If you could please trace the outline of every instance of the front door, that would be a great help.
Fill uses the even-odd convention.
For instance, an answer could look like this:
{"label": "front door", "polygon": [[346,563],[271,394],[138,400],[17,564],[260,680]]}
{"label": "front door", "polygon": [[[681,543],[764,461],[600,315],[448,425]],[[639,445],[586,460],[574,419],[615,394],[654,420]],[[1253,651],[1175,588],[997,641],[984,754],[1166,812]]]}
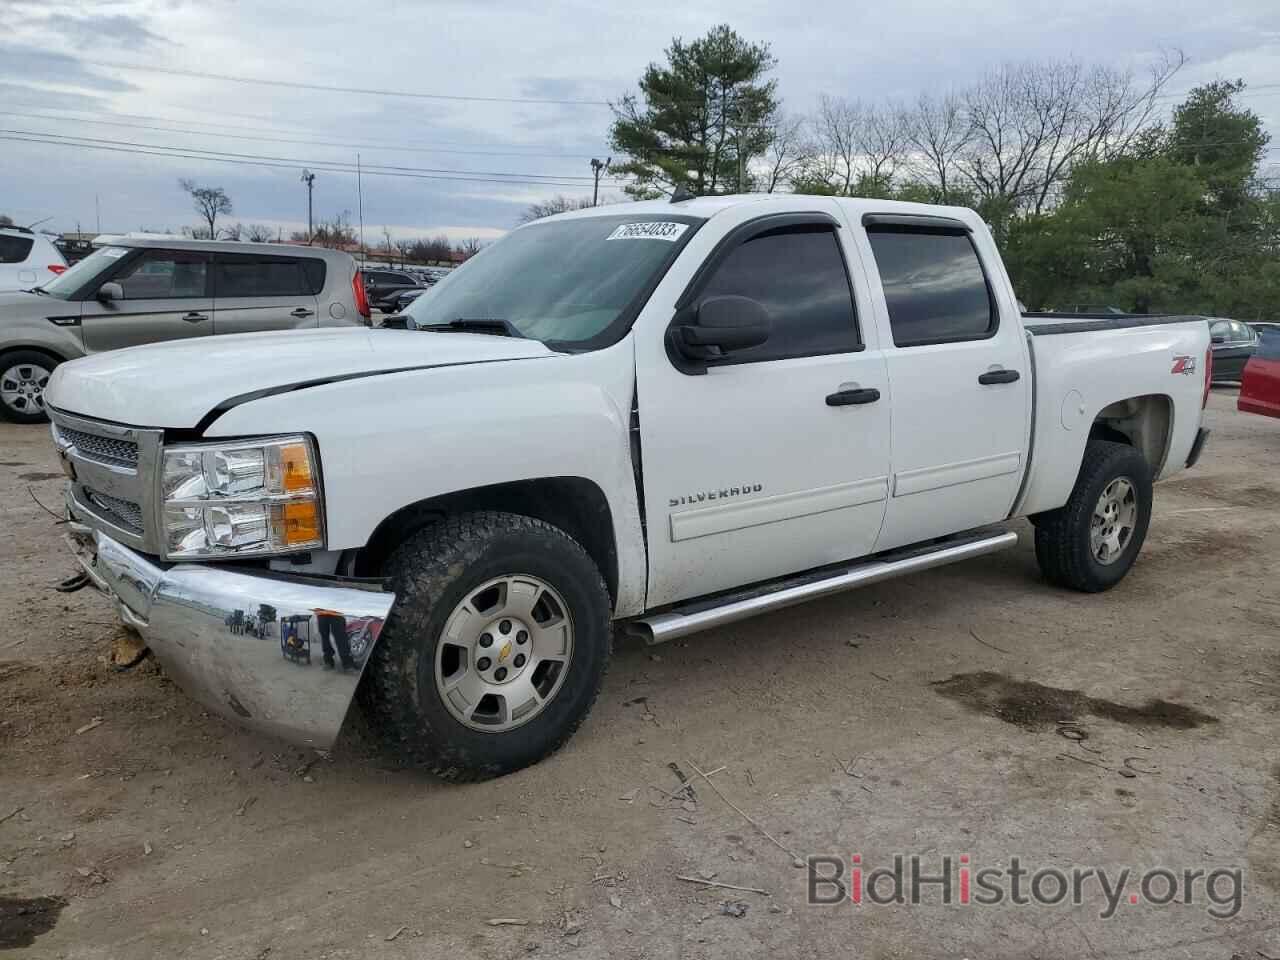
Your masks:
{"label": "front door", "polygon": [[1013,294],[998,271],[998,256],[988,235],[976,236],[960,221],[922,226],[912,218],[873,215],[859,239],[870,246],[868,261],[893,396],[893,476],[883,530],[875,549],[885,550],[997,522],[1008,517],[1023,475],[1029,431],[1031,377],[1028,353]]}
{"label": "front door", "polygon": [[120,285],[124,298],[104,301],[91,297],[83,303],[81,322],[85,350],[90,353],[160,341],[205,336],[212,333],[213,302],[209,292],[209,254],[196,251],[146,249],[124,261],[118,271],[103,277]]}
{"label": "front door", "polygon": [[318,258],[288,257],[251,254],[231,254],[217,253],[214,266],[214,332],[219,335],[235,333],[311,328],[318,326],[316,294],[324,288],[326,263]]}
{"label": "front door", "polygon": [[[636,332],[638,411],[650,567],[647,606],[653,607],[870,553],[882,523],[889,472],[889,401],[886,369],[873,326],[861,321],[870,301],[852,289],[843,249],[847,231],[837,224],[835,203],[815,198],[813,214],[766,214],[767,202],[723,212],[715,222],[734,228],[718,244],[709,232],[695,235],[645,312]],[[748,297],[765,307],[773,327],[765,344],[727,353],[699,375],[680,372],[665,351],[663,334],[675,311],[721,296]],[[706,259],[706,268],[691,274]]]}

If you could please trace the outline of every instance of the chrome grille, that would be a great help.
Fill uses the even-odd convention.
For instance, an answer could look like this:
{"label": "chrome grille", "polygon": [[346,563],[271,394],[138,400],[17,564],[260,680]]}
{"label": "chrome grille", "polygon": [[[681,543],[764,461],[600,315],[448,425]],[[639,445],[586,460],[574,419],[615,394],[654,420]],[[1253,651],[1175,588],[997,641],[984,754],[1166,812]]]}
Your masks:
{"label": "chrome grille", "polygon": [[110,519],[139,535],[143,534],[143,513],[139,504],[131,501],[98,493],[86,488],[85,493],[92,505],[100,509]]}
{"label": "chrome grille", "polygon": [[135,469],[138,462],[138,446],[134,442],[101,436],[70,428],[58,426],[58,435],[62,441],[75,447],[84,458],[107,464]]}

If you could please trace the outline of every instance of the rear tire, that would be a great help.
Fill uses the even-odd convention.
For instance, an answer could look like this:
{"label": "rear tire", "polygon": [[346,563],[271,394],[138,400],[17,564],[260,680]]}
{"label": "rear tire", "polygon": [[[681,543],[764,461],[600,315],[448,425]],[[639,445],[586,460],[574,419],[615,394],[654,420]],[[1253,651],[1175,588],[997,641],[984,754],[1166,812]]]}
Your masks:
{"label": "rear tire", "polygon": [[359,696],[377,738],[392,753],[451,781],[473,781],[499,776],[536,763],[565,743],[587,715],[601,687],[611,648],[611,603],[605,583],[587,551],[560,529],[531,517],[497,512],[479,512],[446,518],[413,535],[391,554],[385,568],[398,598],[370,658]]}
{"label": "rear tire", "polygon": [[53,357],[37,350],[15,350],[0,355],[0,417],[14,423],[32,424],[44,422],[47,418],[44,407],[43,392],[58,361]]}
{"label": "rear tire", "polygon": [[1044,577],[1052,583],[1085,592],[1100,592],[1111,588],[1128,574],[1146,537],[1152,506],[1152,480],[1150,466],[1136,448],[1120,443],[1095,439],[1088,442],[1078,477],[1068,502],[1061,508],[1034,517],[1036,557]]}

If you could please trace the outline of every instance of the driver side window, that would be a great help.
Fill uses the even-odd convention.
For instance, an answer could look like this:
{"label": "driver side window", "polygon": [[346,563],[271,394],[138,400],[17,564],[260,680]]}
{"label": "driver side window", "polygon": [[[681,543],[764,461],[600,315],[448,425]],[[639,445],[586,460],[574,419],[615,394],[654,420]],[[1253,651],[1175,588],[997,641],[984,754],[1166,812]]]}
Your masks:
{"label": "driver side window", "polygon": [[757,234],[728,253],[697,298],[698,305],[710,298],[722,296],[744,296],[761,304],[770,316],[772,327],[768,340],[762,345],[734,351],[717,365],[759,362],[862,350],[848,274],[834,229],[826,223],[783,227]]}
{"label": "driver side window", "polygon": [[113,279],[121,285],[127,300],[149,299],[202,298],[207,296],[207,255],[195,252],[173,251],[149,251]]}

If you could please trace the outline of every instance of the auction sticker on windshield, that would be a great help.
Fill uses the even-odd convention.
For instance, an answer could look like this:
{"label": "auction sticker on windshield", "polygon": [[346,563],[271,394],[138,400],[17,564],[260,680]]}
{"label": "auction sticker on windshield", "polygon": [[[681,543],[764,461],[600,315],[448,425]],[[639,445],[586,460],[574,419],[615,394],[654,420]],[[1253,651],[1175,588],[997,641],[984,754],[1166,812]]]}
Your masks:
{"label": "auction sticker on windshield", "polygon": [[676,242],[688,228],[688,224],[677,222],[653,221],[649,222],[635,222],[620,225],[605,239],[609,240],[632,239],[653,239],[671,242]]}

